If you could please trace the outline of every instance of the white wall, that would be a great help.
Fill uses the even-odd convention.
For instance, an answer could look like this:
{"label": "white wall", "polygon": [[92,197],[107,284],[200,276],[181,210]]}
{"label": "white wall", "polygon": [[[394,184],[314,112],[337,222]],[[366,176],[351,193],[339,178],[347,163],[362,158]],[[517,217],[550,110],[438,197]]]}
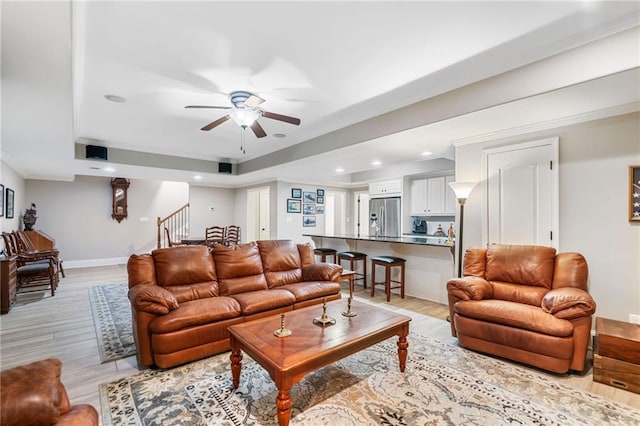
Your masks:
{"label": "white wall", "polygon": [[[488,147],[555,136],[559,136],[560,222],[559,252],[576,251],[584,254],[589,266],[589,289],[598,306],[595,315],[621,320],[628,320],[628,313],[640,313],[640,222],[628,222],[628,166],[640,164],[640,113],[635,113],[586,123],[553,129],[490,142],[458,147],[456,151],[456,181],[481,181],[482,150]],[[482,182],[474,189],[465,206],[464,247],[480,246],[482,242],[481,220]]]}
{"label": "white wall", "polygon": [[[190,215],[190,234],[194,236],[204,236],[205,232],[205,228],[212,226],[219,226],[224,227],[230,225],[239,225],[242,229],[244,222],[239,222],[235,212],[235,203],[236,191],[233,189],[196,186],[191,185],[189,191]],[[214,210],[210,210],[211,205]]]}
{"label": "white wall", "polygon": [[[41,230],[55,238],[56,244],[67,267],[91,265],[106,263],[110,260],[126,259],[130,254],[148,252],[156,247],[157,235],[156,217],[164,217],[188,202],[189,190],[187,183],[166,182],[143,180],[132,180],[128,192],[128,217],[119,223],[111,218],[112,200],[112,190],[109,178],[80,176],[72,182],[33,180],[26,180],[27,203],[34,202],[37,206],[37,222],[35,228]],[[148,222],[141,222],[139,218],[148,218]]]}
{"label": "white wall", "polygon": [[[27,207],[27,202],[25,199],[25,180],[9,165],[3,161],[0,161],[0,184],[4,185],[5,196],[4,203],[1,207],[4,214],[0,219],[0,231],[7,232],[22,229],[22,225],[21,216]],[[6,200],[6,188],[14,190],[14,219],[7,219],[5,210]],[[0,240],[0,247],[4,248],[4,242]]]}

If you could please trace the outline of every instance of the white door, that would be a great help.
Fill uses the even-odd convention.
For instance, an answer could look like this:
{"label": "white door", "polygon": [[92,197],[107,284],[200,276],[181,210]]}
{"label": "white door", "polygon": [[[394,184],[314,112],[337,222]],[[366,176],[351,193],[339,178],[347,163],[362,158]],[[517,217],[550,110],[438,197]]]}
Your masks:
{"label": "white door", "polygon": [[330,234],[341,234],[345,233],[346,227],[346,193],[333,191],[325,191],[325,233]]}
{"label": "white door", "polygon": [[558,169],[557,165],[558,149],[558,138],[544,140],[489,149],[484,152],[485,178],[485,214],[483,238],[485,243],[528,244],[558,247]]}
{"label": "white door", "polygon": [[369,202],[370,198],[368,192],[360,191],[356,191],[354,194],[354,209],[353,232],[356,235],[369,236]]}
{"label": "white door", "polygon": [[251,189],[247,191],[247,232],[245,241],[252,241],[270,239],[270,234],[269,223],[270,218],[269,213],[270,206],[269,201],[269,187]]}

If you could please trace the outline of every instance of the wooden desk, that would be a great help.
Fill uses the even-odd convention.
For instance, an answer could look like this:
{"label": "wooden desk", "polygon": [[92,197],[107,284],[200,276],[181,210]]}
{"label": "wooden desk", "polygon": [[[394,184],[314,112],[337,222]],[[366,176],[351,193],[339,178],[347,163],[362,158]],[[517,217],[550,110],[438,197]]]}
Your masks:
{"label": "wooden desk", "polygon": [[353,302],[358,312],[358,317],[346,317],[341,314],[345,306],[344,301],[337,300],[327,304],[327,314],[336,320],[335,324],[322,327],[312,323],[313,319],[322,315],[322,307],[318,305],[305,308],[286,313],[285,327],[291,330],[292,334],[282,338],[274,335],[274,331],[280,329],[282,316],[276,315],[240,324],[233,325],[228,328],[232,352],[230,356],[234,390],[239,388],[243,351],[263,367],[269,373],[279,391],[276,400],[278,422],[280,426],[289,425],[292,401],[290,395],[291,387],[309,373],[394,336],[399,336],[398,345],[399,368],[402,373],[405,369],[407,356],[409,325],[411,318],[394,312],[363,303]]}

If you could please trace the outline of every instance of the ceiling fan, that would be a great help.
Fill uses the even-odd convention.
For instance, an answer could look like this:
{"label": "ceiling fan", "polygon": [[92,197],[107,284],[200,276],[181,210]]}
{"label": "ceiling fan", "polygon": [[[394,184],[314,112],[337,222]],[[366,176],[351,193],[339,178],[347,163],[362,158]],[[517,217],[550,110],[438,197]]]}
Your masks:
{"label": "ceiling fan", "polygon": [[208,131],[231,119],[244,129],[250,127],[257,138],[265,137],[266,133],[257,120],[261,117],[272,119],[295,125],[300,125],[300,119],[284,115],[273,113],[257,107],[266,101],[253,93],[242,91],[235,91],[230,93],[229,98],[233,106],[213,106],[191,105],[185,106],[185,108],[202,109],[224,109],[231,110],[228,115],[223,116],[201,128],[204,131]]}

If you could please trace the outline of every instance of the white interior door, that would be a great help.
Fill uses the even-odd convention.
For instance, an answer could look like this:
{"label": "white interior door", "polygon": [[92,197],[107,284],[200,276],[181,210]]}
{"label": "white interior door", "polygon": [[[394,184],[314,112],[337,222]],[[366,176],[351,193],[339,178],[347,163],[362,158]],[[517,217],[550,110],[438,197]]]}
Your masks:
{"label": "white interior door", "polygon": [[558,237],[558,150],[558,138],[544,140],[491,149],[484,151],[485,181],[485,214],[483,238],[485,243],[528,244],[557,247]]}
{"label": "white interior door", "polygon": [[260,240],[266,240],[270,239],[270,191],[269,187],[265,187],[259,189],[259,222],[258,224],[259,228],[258,232]]}
{"label": "white interior door", "polygon": [[270,206],[269,197],[269,187],[251,189],[247,191],[247,230],[246,241],[266,240],[270,238],[270,219],[269,210]]}
{"label": "white interior door", "polygon": [[369,236],[369,202],[370,198],[368,192],[364,191],[356,191],[354,194],[354,208],[353,233],[357,235]]}

